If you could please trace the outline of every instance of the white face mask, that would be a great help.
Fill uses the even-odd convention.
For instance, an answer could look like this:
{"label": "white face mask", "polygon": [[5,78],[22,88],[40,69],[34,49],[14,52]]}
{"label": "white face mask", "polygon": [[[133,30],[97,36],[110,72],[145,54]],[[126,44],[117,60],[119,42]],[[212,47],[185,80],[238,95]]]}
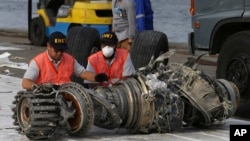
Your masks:
{"label": "white face mask", "polygon": [[112,56],[114,52],[114,48],[109,46],[106,46],[102,48],[102,52],[105,57],[111,57]]}

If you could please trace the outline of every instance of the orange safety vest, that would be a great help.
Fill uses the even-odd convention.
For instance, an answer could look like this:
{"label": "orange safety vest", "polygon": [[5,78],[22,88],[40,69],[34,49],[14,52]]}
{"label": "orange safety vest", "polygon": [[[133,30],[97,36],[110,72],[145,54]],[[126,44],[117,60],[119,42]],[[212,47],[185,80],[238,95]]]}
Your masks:
{"label": "orange safety vest", "polygon": [[46,51],[45,51],[34,58],[39,69],[39,75],[36,81],[35,81],[37,84],[52,83],[56,85],[60,85],[68,82],[72,82],[70,78],[73,73],[74,66],[74,62],[75,62],[73,57],[66,53],[63,53],[63,55],[57,71],[56,69],[52,62],[49,59]]}
{"label": "orange safety vest", "polygon": [[[128,55],[128,51],[124,49],[122,49],[116,48],[115,56],[114,60],[110,66],[108,66],[104,57],[103,56],[102,51],[100,51],[90,56],[88,59],[89,62],[95,71],[96,74],[101,73],[105,73],[109,78],[109,83],[113,84],[112,79],[116,79],[120,80],[123,76],[123,67]],[[104,83],[100,85],[106,86],[108,84],[104,84]]]}

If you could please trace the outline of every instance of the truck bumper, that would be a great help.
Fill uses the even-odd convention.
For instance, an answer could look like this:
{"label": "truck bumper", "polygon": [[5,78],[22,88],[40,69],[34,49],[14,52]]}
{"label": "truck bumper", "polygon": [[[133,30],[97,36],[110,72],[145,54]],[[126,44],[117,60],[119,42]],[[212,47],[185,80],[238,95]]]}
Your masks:
{"label": "truck bumper", "polygon": [[194,41],[194,32],[190,32],[188,35],[188,43],[189,53],[194,55],[195,53],[195,48],[194,44],[195,46]]}

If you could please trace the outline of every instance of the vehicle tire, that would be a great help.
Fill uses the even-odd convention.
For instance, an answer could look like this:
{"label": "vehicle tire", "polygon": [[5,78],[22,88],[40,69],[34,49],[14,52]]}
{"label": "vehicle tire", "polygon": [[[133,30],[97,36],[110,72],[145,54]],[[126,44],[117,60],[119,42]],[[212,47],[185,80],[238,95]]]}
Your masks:
{"label": "vehicle tire", "polygon": [[216,77],[218,78],[222,78],[226,79],[235,83],[238,88],[240,92],[241,101],[244,100],[248,100],[250,96],[249,91],[250,93],[250,42],[249,37],[250,39],[250,31],[243,31],[238,33],[237,33],[228,38],[223,45],[218,58],[217,64]]}
{"label": "vehicle tire", "polygon": [[[68,52],[69,53],[83,66],[86,67],[88,62],[87,60],[88,56],[100,50],[101,46],[99,33],[96,29],[87,27],[77,26],[76,27],[72,27],[69,31],[67,36]],[[81,78],[74,76],[73,75],[71,80],[78,83],[83,84],[83,80]]]}
{"label": "vehicle tire", "polygon": [[168,51],[169,50],[168,41],[166,34],[162,33],[163,32],[146,30],[141,32],[136,35],[134,40],[132,44],[132,48],[130,52],[132,61],[134,65],[135,69],[146,66],[149,62],[152,56],[154,56],[154,59],[158,57],[159,55],[164,53]]}
{"label": "vehicle tire", "polygon": [[32,19],[30,24],[29,31],[29,39],[31,42],[31,44],[38,46],[42,46],[46,45],[48,38],[46,36],[46,29],[45,24],[42,18],[43,17],[36,17]]}

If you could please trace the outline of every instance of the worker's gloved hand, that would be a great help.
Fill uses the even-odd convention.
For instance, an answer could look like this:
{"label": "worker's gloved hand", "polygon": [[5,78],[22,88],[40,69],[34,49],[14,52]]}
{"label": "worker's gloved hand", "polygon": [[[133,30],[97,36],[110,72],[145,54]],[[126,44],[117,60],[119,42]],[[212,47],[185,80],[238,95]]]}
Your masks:
{"label": "worker's gloved hand", "polygon": [[96,74],[95,79],[96,82],[101,82],[108,81],[108,76],[104,73],[98,73],[100,74]]}

